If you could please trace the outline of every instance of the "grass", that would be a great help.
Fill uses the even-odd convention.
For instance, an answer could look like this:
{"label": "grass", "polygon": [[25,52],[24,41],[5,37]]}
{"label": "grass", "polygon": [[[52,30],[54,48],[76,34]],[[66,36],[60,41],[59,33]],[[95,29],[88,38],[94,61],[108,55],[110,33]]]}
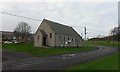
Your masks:
{"label": "grass", "polygon": [[21,52],[35,56],[45,56],[56,55],[68,53],[79,52],[83,51],[87,51],[95,49],[95,47],[89,46],[78,48],[36,48],[32,45],[34,44],[4,44],[2,45],[3,49],[7,49],[13,51]]}
{"label": "grass", "polygon": [[118,53],[114,53],[116,54],[112,54],[112,55],[101,58],[89,63],[79,65],[72,67],[70,67],[64,70],[118,70]]}
{"label": "grass", "polygon": [[82,42],[82,44],[86,44],[99,45],[106,46],[119,47],[120,46],[120,42],[114,41],[86,41]]}

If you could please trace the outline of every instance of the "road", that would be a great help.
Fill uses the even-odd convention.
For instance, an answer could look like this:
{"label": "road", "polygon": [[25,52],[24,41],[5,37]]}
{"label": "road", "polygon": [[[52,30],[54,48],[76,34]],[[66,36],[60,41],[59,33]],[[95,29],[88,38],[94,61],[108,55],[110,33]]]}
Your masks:
{"label": "road", "polygon": [[14,50],[14,52],[6,49],[2,49],[2,57],[4,57],[10,60],[11,62],[11,60],[15,60],[27,58],[31,58],[33,56],[30,56],[30,55],[19,52],[15,52]]}
{"label": "road", "polygon": [[4,62],[2,67],[4,71],[5,70],[62,70],[67,67],[75,65],[77,65],[92,61],[96,59],[110,54],[118,51],[117,48],[106,47],[102,46],[97,46],[98,49],[90,51],[77,53],[65,54],[56,56],[42,57],[37,57],[25,58],[21,60],[14,61]]}

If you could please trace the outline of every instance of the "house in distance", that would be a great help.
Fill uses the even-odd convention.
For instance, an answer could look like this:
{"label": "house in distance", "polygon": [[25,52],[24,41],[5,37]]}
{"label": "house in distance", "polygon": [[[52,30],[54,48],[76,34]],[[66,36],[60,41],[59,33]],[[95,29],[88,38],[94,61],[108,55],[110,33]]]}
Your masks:
{"label": "house in distance", "polygon": [[60,24],[46,19],[44,19],[38,28],[34,36],[34,46],[37,47],[47,47],[45,46],[52,47],[80,47],[81,45],[81,37],[72,27]]}

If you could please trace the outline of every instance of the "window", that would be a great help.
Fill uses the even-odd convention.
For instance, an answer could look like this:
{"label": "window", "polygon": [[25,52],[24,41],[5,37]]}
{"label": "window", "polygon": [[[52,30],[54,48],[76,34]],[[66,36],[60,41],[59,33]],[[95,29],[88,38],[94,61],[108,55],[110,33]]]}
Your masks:
{"label": "window", "polygon": [[60,38],[61,38],[59,34],[59,40],[60,42]]}
{"label": "window", "polygon": [[37,39],[38,41],[39,39],[39,34]]}
{"label": "window", "polygon": [[3,36],[2,34],[2,38],[5,38],[4,34]]}
{"label": "window", "polygon": [[65,38],[64,36],[64,40],[65,42]]}
{"label": "window", "polygon": [[77,39],[75,37],[75,41],[77,44]]}
{"label": "window", "polygon": [[69,36],[68,39],[69,41]]}
{"label": "window", "polygon": [[50,33],[50,38],[52,38],[52,33]]}
{"label": "window", "polygon": [[73,37],[72,40],[73,42]]}

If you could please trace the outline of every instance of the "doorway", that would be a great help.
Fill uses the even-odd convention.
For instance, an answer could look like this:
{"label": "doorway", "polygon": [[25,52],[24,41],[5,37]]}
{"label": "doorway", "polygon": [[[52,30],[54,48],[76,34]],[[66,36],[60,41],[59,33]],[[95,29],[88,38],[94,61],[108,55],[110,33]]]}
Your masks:
{"label": "doorway", "polygon": [[43,45],[46,46],[46,37],[43,37]]}

